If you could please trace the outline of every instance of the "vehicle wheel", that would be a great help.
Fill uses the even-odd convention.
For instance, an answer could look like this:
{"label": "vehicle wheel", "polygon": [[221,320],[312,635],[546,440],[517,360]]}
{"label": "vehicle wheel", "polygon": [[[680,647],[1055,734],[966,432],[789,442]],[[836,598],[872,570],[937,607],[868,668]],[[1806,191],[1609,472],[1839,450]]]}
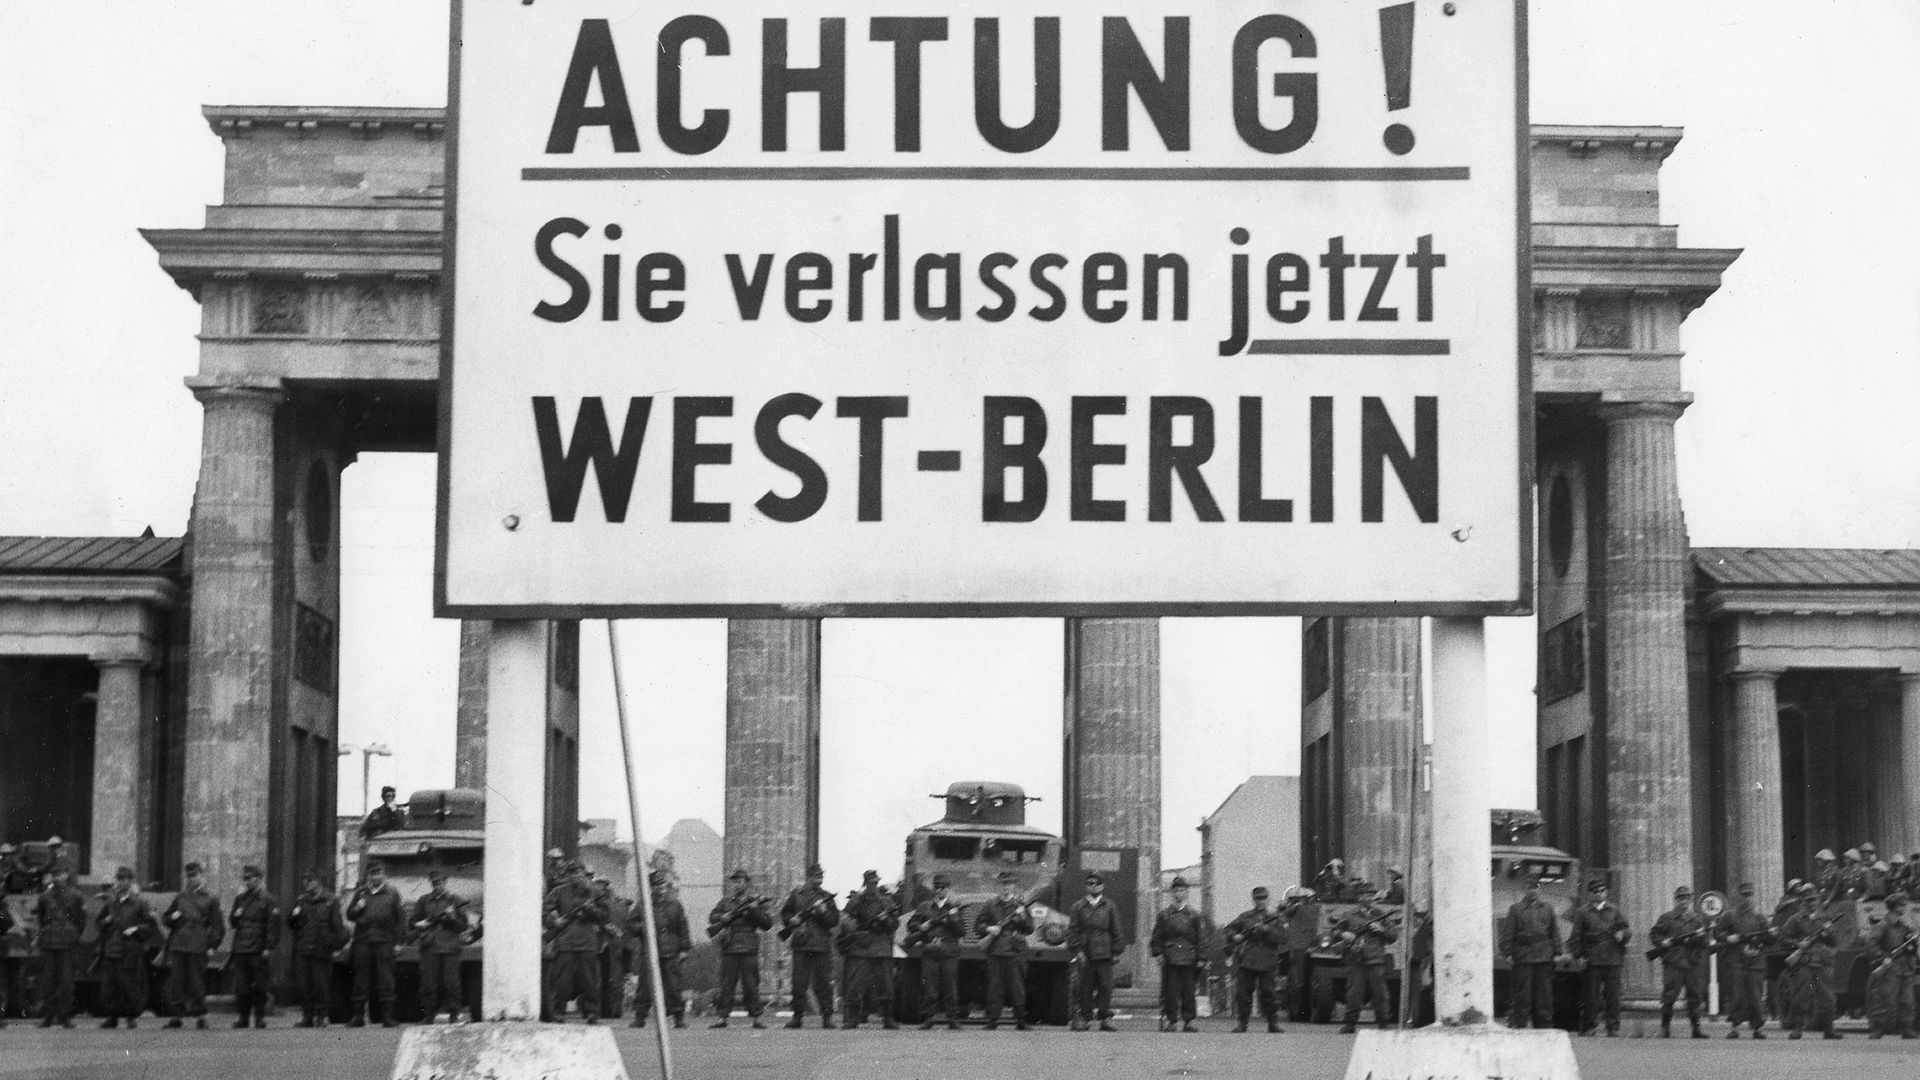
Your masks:
{"label": "vehicle wheel", "polygon": [[1312,1023],[1323,1024],[1332,1022],[1335,1002],[1340,995],[1333,979],[1324,973],[1316,972],[1312,977],[1310,986]]}

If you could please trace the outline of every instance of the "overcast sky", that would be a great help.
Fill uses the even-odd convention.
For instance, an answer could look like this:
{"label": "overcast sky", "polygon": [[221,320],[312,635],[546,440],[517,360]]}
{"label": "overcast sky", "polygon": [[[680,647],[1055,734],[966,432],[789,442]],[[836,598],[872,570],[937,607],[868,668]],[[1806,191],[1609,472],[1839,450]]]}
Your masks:
{"label": "overcast sky", "polygon": [[[1919,542],[1920,263],[1909,252],[1920,232],[1920,151],[1911,109],[1920,96],[1920,6],[1882,0],[1715,3],[1536,2],[1532,15],[1532,115],[1535,122],[1682,125],[1687,135],[1662,170],[1662,221],[1679,225],[1683,246],[1745,248],[1719,293],[1684,326],[1685,382],[1698,400],[1678,425],[1682,496],[1695,545],[1912,546]],[[198,458],[200,408],[180,383],[197,365],[198,308],[164,276],[136,228],[200,226],[203,206],[220,201],[221,145],[198,115],[202,104],[444,105],[446,5],[418,0],[67,0],[0,5],[0,534],[179,534],[186,527]],[[928,794],[961,777],[1003,777],[1042,795],[1035,823],[1058,827],[1062,628],[1057,620],[839,622],[825,627],[822,852],[833,882],[897,864],[901,833],[938,813]],[[346,472],[341,740],[348,746],[385,741],[395,755],[373,761],[373,779],[408,789],[450,783],[456,627],[430,620],[433,496],[431,459],[369,455]],[[1198,860],[1196,824],[1250,773],[1297,771],[1297,625],[1292,619],[1167,620],[1162,628],[1165,866]],[[680,816],[722,824],[724,623],[634,623],[623,634],[631,705],[642,731],[643,833],[656,838]],[[1495,619],[1492,699],[1500,759],[1489,783],[1495,806],[1533,804],[1532,621]],[[583,632],[583,815],[625,818],[602,624]],[[342,809],[360,805],[358,757],[343,762]]]}

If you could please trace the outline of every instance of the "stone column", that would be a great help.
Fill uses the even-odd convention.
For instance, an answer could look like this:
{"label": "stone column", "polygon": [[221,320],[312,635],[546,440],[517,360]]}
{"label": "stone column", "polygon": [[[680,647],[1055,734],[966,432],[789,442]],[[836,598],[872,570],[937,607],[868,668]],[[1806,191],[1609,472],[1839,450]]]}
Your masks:
{"label": "stone column", "polygon": [[455,786],[470,788],[485,788],[485,777],[487,712],[489,696],[489,661],[491,634],[490,623],[482,620],[463,620],[461,624],[456,712],[455,767]]}
{"label": "stone column", "polygon": [[1743,881],[1753,882],[1762,896],[1774,896],[1785,881],[1783,845],[1783,808],[1776,671],[1746,670],[1731,672],[1732,716],[1727,746],[1728,873],[1725,888],[1730,891]]}
{"label": "stone column", "polygon": [[[1675,886],[1693,883],[1692,779],[1686,673],[1684,602],[1689,552],[1675,473],[1674,425],[1684,408],[1683,402],[1626,402],[1603,404],[1597,413],[1607,424],[1604,618],[1606,655],[1606,774],[1609,844],[1624,914],[1635,927],[1649,926],[1666,907]],[[1658,992],[1657,974],[1635,949],[1623,971],[1624,993],[1642,999]]]}
{"label": "stone column", "polygon": [[230,890],[244,863],[268,863],[270,791],[268,783],[236,783],[236,778],[268,776],[275,732],[273,694],[278,658],[273,654],[275,603],[275,414],[284,397],[278,379],[246,376],[190,377],[186,383],[203,405],[203,447],[190,527],[192,586],[187,708],[184,728],[183,861],[201,860],[215,889]]}
{"label": "stone column", "polygon": [[1900,696],[1898,746],[1900,769],[1900,819],[1904,824],[1905,833],[1898,846],[1894,846],[1891,838],[1879,842],[1884,855],[1897,851],[1910,854],[1920,848],[1920,672],[1901,671],[1898,676]]}
{"label": "stone column", "polygon": [[1394,866],[1405,872],[1413,739],[1421,723],[1420,620],[1397,618],[1341,618],[1335,623],[1343,638],[1341,688],[1343,696],[1344,784],[1345,852],[1350,871],[1384,886],[1387,867]]}
{"label": "stone column", "polygon": [[1137,848],[1139,853],[1135,887],[1138,901],[1126,927],[1135,940],[1118,964],[1132,966],[1134,988],[1158,988],[1158,966],[1142,959],[1158,901],[1161,837],[1160,633],[1157,619],[1090,618],[1066,620],[1069,747],[1067,787],[1068,848]]}
{"label": "stone column", "polygon": [[94,731],[93,785],[90,850],[87,871],[92,876],[110,878],[118,865],[134,868],[137,880],[146,881],[150,868],[145,866],[151,818],[142,816],[143,797],[151,781],[143,766],[151,726],[146,723],[142,692],[143,661],[137,657],[95,660],[99,673]]}
{"label": "stone column", "polygon": [[[723,876],[739,867],[753,876],[752,895],[778,898],[805,879],[805,866],[818,859],[818,841],[821,621],[817,619],[731,619],[728,625],[724,859]],[[770,1002],[780,1000],[791,987],[790,955],[773,934],[763,935],[762,996]],[[707,912],[688,912],[690,920],[701,926]]]}

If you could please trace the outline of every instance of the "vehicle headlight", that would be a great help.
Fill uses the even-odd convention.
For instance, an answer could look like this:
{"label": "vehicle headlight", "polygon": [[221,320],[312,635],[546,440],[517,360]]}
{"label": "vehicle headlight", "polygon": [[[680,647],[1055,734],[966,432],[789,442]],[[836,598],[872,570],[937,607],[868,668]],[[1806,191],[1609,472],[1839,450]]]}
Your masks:
{"label": "vehicle headlight", "polygon": [[1029,910],[1032,917],[1037,920],[1044,920],[1050,917],[1052,913],[1052,909],[1047,905],[1043,903],[1034,903],[1029,906]]}

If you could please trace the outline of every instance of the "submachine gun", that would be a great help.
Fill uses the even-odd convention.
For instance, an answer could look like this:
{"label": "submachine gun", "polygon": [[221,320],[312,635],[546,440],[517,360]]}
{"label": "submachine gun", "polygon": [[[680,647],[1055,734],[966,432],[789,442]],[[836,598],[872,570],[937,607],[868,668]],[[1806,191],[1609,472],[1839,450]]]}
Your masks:
{"label": "submachine gun", "polygon": [[[824,892],[806,907],[792,916],[777,932],[778,940],[788,941],[799,925],[817,913],[825,910],[832,900],[832,894]],[[856,890],[849,899],[858,894]]]}
{"label": "submachine gun", "polygon": [[1851,913],[1843,911],[1830,917],[1815,930],[1797,943],[1795,948],[1786,956],[1783,965],[1786,970],[1795,970],[1807,962],[1807,954],[1817,940]]}
{"label": "submachine gun", "polygon": [[705,932],[711,938],[716,938],[730,929],[737,920],[749,910],[756,907],[763,907],[771,903],[772,898],[761,896],[747,896],[722,918],[710,921]]}
{"label": "submachine gun", "polygon": [[1872,970],[1872,974],[1879,975],[1891,968],[1903,955],[1920,958],[1920,930],[1908,935],[1903,942],[1888,953]]}
{"label": "submachine gun", "polygon": [[1389,909],[1385,910],[1370,918],[1355,930],[1345,932],[1352,934],[1355,941],[1362,937],[1375,928],[1401,917],[1402,911]]}
{"label": "submachine gun", "polygon": [[942,923],[948,923],[956,937],[964,937],[963,915],[960,908],[956,905],[942,915],[924,920],[920,925],[909,930],[902,942],[902,946],[909,949],[924,946],[931,940],[934,930]]}

